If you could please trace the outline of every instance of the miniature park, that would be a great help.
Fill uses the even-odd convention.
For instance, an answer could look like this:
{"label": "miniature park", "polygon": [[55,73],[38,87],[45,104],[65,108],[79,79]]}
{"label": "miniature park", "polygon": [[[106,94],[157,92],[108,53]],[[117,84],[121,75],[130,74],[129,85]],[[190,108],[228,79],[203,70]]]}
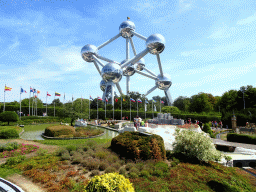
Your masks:
{"label": "miniature park", "polygon": [[[100,87],[103,92],[103,98],[77,99],[71,102],[62,103],[59,99],[54,99],[51,104],[44,106],[38,97],[35,102],[34,98],[24,99],[17,106],[17,102],[4,103],[0,110],[0,177],[17,185],[21,191],[74,192],[116,191],[129,192],[192,191],[256,191],[256,131],[255,127],[256,117],[256,105],[255,100],[256,90],[253,86],[241,87],[240,91],[232,90],[227,91],[220,97],[205,93],[199,93],[189,98],[180,96],[173,103],[169,90],[172,83],[170,79],[163,71],[159,54],[165,49],[165,38],[159,34],[154,34],[146,38],[135,32],[135,25],[129,19],[120,25],[120,33],[98,47],[89,44],[83,47],[81,52],[83,60],[94,64],[102,78]],[[126,38],[126,60],[119,63],[99,55],[98,50],[120,37]],[[129,91],[129,86],[130,77],[136,73],[155,80],[155,85],[144,94]],[[148,53],[156,55],[160,74],[156,75],[145,67],[144,56]],[[132,35],[146,41],[146,49],[137,55],[132,40]],[[145,97],[156,89],[164,91],[165,97],[155,96],[151,101]],[[124,74],[127,79],[127,95],[123,94],[119,82]],[[129,60],[129,41],[135,56]],[[105,65],[100,60],[110,62]],[[34,104],[34,108],[30,109],[30,103]],[[119,97],[115,91],[116,87],[119,92]],[[246,109],[244,95],[246,96]],[[98,70],[101,65],[102,71]]]}

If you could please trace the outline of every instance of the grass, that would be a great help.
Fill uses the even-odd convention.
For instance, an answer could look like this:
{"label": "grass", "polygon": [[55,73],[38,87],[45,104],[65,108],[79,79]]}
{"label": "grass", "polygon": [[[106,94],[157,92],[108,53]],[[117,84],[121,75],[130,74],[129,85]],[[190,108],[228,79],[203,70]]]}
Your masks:
{"label": "grass", "polygon": [[22,128],[18,126],[0,126],[0,130],[12,128],[16,129],[18,132],[18,133],[22,132]]}
{"label": "grass", "polygon": [[21,171],[19,169],[15,169],[9,168],[0,167],[0,177],[5,178],[3,179],[7,178],[7,177],[12,175],[16,173],[21,174]]}
{"label": "grass", "polygon": [[[57,145],[61,146],[60,150],[56,155],[52,154],[47,154],[43,156],[32,157],[31,159],[27,159],[15,165],[2,165],[0,168],[0,176],[4,176],[19,172],[37,182],[41,183],[48,191],[61,191],[65,192],[72,191],[82,191],[83,188],[94,175],[103,174],[109,172],[118,172],[128,178],[132,182],[136,192],[142,192],[181,191],[215,191],[214,187],[218,186],[226,190],[237,191],[256,191],[256,179],[252,176],[239,168],[225,167],[217,163],[210,162],[209,164],[193,164],[180,162],[170,156],[168,161],[155,162],[151,160],[143,161],[139,160],[135,161],[121,159],[113,152],[109,148],[111,140],[93,139],[81,140],[50,141]],[[50,140],[40,141],[40,143],[49,144]],[[67,155],[69,156],[68,161],[61,158]],[[171,162],[176,162],[175,165]],[[76,159],[80,157],[83,159]],[[74,165],[74,160],[76,161]]]}
{"label": "grass", "polygon": [[54,123],[50,124],[46,124],[32,125],[25,125],[24,128],[25,131],[34,131],[43,130],[48,127],[50,126],[60,124],[58,123]]}
{"label": "grass", "polygon": [[97,143],[102,144],[106,143],[111,141],[111,139],[103,139],[95,138],[91,138],[89,139],[85,139],[69,140],[38,140],[37,142],[44,144],[51,145],[66,146],[64,145],[79,144],[84,143],[90,140],[96,141]]}

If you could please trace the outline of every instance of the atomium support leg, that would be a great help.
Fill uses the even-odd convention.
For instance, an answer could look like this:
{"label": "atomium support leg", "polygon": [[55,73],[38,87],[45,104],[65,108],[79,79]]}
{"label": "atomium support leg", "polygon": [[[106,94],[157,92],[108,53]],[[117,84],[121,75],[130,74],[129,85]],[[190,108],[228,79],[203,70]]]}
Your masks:
{"label": "atomium support leg", "polygon": [[161,62],[159,54],[155,55],[157,56],[157,59],[158,63],[161,76],[163,77],[163,72],[161,64]]}
{"label": "atomium support leg", "polygon": [[106,85],[105,91],[103,95],[103,97],[107,98],[109,102],[108,103],[113,105],[115,90],[115,84],[111,82],[107,82]]}
{"label": "atomium support leg", "polygon": [[126,58],[128,61],[129,57],[129,40],[130,39],[126,38]]}
{"label": "atomium support leg", "polygon": [[152,75],[156,77],[157,77],[154,73],[145,67],[143,67],[143,69]]}
{"label": "atomium support leg", "polygon": [[101,75],[101,72],[98,65],[96,61],[93,61],[94,64],[100,75]]}
{"label": "atomium support leg", "polygon": [[98,47],[98,50],[102,48],[110,43],[115,40],[122,35],[120,33],[118,34],[109,40],[104,43]]}
{"label": "atomium support leg", "polygon": [[121,96],[123,94],[122,91],[121,87],[119,83],[116,83],[116,86]]}
{"label": "atomium support leg", "polygon": [[131,63],[134,64],[138,61],[148,53],[149,53],[149,49],[147,48],[140,53],[130,60],[127,61],[120,67],[123,68],[127,66]]}
{"label": "atomium support leg", "polygon": [[164,90],[168,104],[168,106],[172,106],[173,102],[169,89],[165,90]]}
{"label": "atomium support leg", "polygon": [[150,90],[145,93],[147,94],[144,94],[145,97],[155,90],[157,87],[158,86],[154,86],[154,87],[150,89]]}
{"label": "atomium support leg", "polygon": [[126,88],[127,96],[129,94],[130,86],[130,76],[127,76],[126,79]]}
{"label": "atomium support leg", "polygon": [[146,41],[147,39],[147,38],[133,31],[132,32],[133,34],[139,38]]}

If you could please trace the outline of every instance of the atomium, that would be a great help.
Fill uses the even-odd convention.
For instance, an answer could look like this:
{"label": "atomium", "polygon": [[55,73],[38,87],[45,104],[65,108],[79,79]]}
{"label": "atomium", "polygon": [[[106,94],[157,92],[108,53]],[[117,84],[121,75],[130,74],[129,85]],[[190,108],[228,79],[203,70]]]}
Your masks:
{"label": "atomium", "polygon": [[[164,91],[168,104],[168,105],[172,105],[173,101],[169,90],[172,84],[171,78],[166,74],[163,73],[162,66],[159,53],[160,54],[164,51],[166,42],[164,37],[160,34],[155,34],[151,35],[147,38],[135,32],[135,25],[128,17],[127,21],[122,22],[119,27],[119,33],[115,36],[101,45],[97,47],[93,45],[88,44],[83,47],[81,51],[82,58],[87,62],[93,62],[100,75],[103,78],[100,82],[100,88],[103,92],[103,100],[108,99],[110,104],[114,104],[114,96],[116,96],[115,88],[117,88],[120,94],[123,94],[121,87],[119,83],[124,75],[126,78],[126,90],[128,96],[130,92],[130,79],[135,73],[155,80],[155,85],[143,95],[146,96],[152,92],[157,88]],[[120,37],[123,37],[126,41],[126,58],[122,61],[120,63],[111,59],[104,57],[99,54],[100,49],[101,49],[115,40]],[[146,67],[146,63],[143,57],[149,53],[156,56],[157,61],[160,73],[161,74],[157,75]],[[133,41],[134,36],[145,41],[145,50],[144,50],[137,54]],[[134,56],[130,58],[130,53],[129,46],[131,45]],[[102,61],[108,62],[105,65]],[[103,67],[101,70],[99,66]]]}

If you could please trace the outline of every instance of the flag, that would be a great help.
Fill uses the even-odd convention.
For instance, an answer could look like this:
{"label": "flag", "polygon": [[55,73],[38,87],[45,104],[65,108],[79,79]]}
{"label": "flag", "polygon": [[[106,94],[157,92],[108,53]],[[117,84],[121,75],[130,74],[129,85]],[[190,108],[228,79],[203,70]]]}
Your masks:
{"label": "flag", "polygon": [[105,98],[106,102],[108,102],[108,100],[109,99]]}
{"label": "flag", "polygon": [[5,91],[11,91],[12,89],[12,88],[5,86]]}
{"label": "flag", "polygon": [[27,93],[22,87],[20,93],[24,93],[23,92]]}
{"label": "flag", "polygon": [[161,101],[162,104],[164,104],[164,101]]}
{"label": "flag", "polygon": [[40,94],[40,92],[41,91],[37,90],[37,94]]}
{"label": "flag", "polygon": [[73,94],[72,96],[72,102],[74,99]]}
{"label": "flag", "polygon": [[137,102],[141,103],[143,102],[139,99],[138,98]]}
{"label": "flag", "polygon": [[55,91],[55,96],[61,96],[61,94],[56,92]]}
{"label": "flag", "polygon": [[48,93],[47,91],[47,96],[52,96]]}
{"label": "flag", "polygon": [[93,99],[90,95],[90,100],[93,101]]}
{"label": "flag", "polygon": [[125,102],[126,101],[123,97],[123,101]]}
{"label": "flag", "polygon": [[127,20],[131,19],[129,18],[131,17],[127,17]]}
{"label": "flag", "polygon": [[156,105],[154,105],[154,111],[158,111],[156,109]]}
{"label": "flag", "polygon": [[34,93],[33,92],[33,90],[30,86],[30,92]]}
{"label": "flag", "polygon": [[148,104],[148,101],[146,100],[145,99],[145,103]]}
{"label": "flag", "polygon": [[117,99],[116,97],[115,102],[118,102],[118,98]]}
{"label": "flag", "polygon": [[135,100],[131,98],[130,101],[135,102]]}
{"label": "flag", "polygon": [[36,93],[36,89],[33,89],[33,93]]}
{"label": "flag", "polygon": [[65,92],[64,94],[64,101],[65,99]]}
{"label": "flag", "polygon": [[152,102],[155,103],[157,102],[153,99]]}
{"label": "flag", "polygon": [[97,97],[99,98],[97,99],[102,101],[103,100],[99,97]]}
{"label": "flag", "polygon": [[37,98],[36,94],[35,97],[36,98]]}

